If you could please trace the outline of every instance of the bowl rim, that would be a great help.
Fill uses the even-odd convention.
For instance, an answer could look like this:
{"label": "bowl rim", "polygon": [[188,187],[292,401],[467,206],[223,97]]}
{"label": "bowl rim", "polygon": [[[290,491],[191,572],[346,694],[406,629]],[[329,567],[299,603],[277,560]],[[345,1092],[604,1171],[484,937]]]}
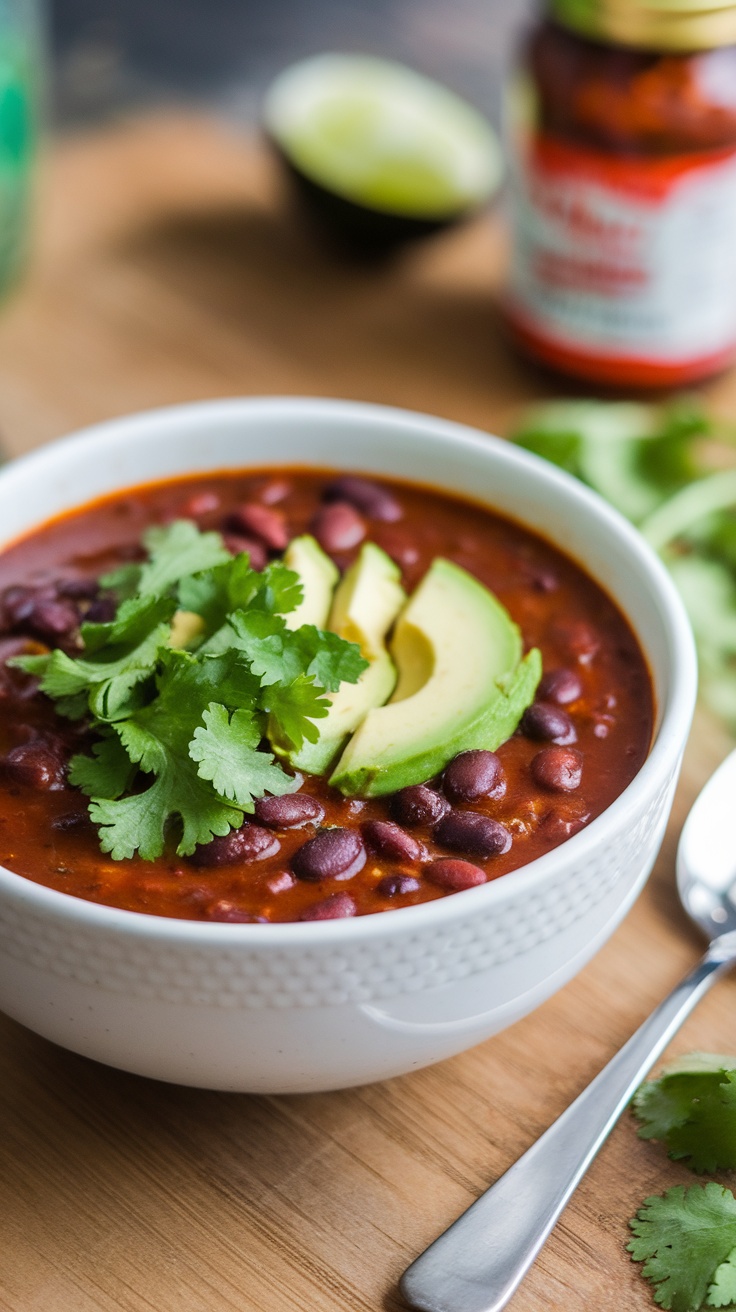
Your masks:
{"label": "bowl rim", "polygon": [[[61,463],[81,447],[114,448],[122,440],[157,438],[182,421],[201,421],[202,428],[222,418],[329,419],[360,425],[391,425],[503,461],[521,473],[530,469],[547,483],[550,492],[594,512],[606,533],[618,538],[633,557],[658,604],[662,623],[670,639],[669,687],[660,722],[644,764],[624,790],[585,828],[531,862],[475,888],[414,906],[333,921],[229,924],[164,917],[97,903],[39,884],[0,865],[0,899],[7,893],[15,904],[78,925],[124,936],[161,940],[198,948],[312,948],[360,941],[375,936],[408,935],[462,920],[542,889],[547,878],[563,861],[585,861],[606,838],[620,831],[620,821],[641,791],[652,792],[669,776],[687,741],[697,692],[697,664],[693,635],[682,601],[663,563],[637,530],[618,511],[568,473],[505,440],[470,425],[403,408],[332,398],[292,396],[250,396],[201,401],[153,408],[90,425],[36,449],[0,468],[0,498],[14,481],[36,474],[44,477],[48,464]],[[248,469],[255,466],[220,466],[216,468]]]}

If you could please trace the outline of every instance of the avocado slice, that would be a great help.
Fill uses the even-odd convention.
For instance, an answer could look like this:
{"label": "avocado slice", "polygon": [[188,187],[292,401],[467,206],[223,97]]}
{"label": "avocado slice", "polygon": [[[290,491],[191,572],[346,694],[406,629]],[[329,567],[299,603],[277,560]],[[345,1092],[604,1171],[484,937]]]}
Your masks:
{"label": "avocado slice", "polygon": [[466,571],[442,558],[435,560],[397,622],[391,650],[401,674],[390,704],[369,711],[345,749],[329,781],[346,795],[375,796],[387,794],[435,776],[459,752],[476,748],[494,750],[511,735],[533,697],[541,675],[541,655],[535,648],[522,658],[522,634],[498,599]]}
{"label": "avocado slice", "polygon": [[318,722],[320,737],[316,743],[305,743],[302,749],[290,757],[295,768],[314,774],[325,773],[339,752],[349,734],[353,732],[371,708],[381,706],[393,692],[396,682],[396,669],[385,645],[386,635],[406,600],[399,568],[388,555],[373,543],[365,543],[355,563],[346,572],[336,590],[328,625],[329,629],[359,646],[362,655],[370,663],[356,684],[343,684],[331,697],[331,706],[327,717]]}
{"label": "avocado slice", "polygon": [[205,623],[201,616],[191,611],[178,609],[172,619],[171,630],[167,646],[176,649],[187,649],[191,646],[197,645],[206,628]]}
{"label": "avocado slice", "polygon": [[330,612],[334,591],[340,577],[338,569],[311,535],[304,535],[292,540],[284,553],[283,564],[299,575],[303,588],[303,599],[297,608],[283,617],[287,627],[293,631],[306,624],[325,629]]}

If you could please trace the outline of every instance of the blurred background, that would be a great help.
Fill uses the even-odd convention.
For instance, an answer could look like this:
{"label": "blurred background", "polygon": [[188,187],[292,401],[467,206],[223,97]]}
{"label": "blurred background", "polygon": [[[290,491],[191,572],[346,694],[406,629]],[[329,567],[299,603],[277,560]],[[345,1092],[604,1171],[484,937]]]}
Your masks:
{"label": "blurred background", "polygon": [[276,72],[295,59],[325,50],[361,51],[397,58],[450,85],[498,123],[502,74],[519,32],[533,8],[532,0],[371,0],[121,0],[51,0],[54,123],[71,127],[103,119],[135,106],[155,105],[170,99],[205,101],[236,121],[254,122],[262,91]]}

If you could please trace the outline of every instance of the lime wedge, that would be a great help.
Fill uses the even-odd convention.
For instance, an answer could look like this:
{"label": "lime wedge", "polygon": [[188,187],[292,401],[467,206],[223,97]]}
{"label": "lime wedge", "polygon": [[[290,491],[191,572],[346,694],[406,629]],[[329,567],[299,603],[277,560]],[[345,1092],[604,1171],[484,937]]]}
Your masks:
{"label": "lime wedge", "polygon": [[292,166],[314,184],[350,202],[384,214],[441,223],[477,209],[498,189],[504,167],[496,133],[481,115],[447,89],[400,64],[364,56],[324,54],[293,65],[276,78],[266,98],[264,113],[265,128]]}

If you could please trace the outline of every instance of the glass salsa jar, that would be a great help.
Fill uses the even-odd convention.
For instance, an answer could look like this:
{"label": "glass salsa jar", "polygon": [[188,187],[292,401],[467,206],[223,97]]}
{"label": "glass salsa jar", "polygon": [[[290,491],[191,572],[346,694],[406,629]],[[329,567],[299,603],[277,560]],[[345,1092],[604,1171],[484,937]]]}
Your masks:
{"label": "glass salsa jar", "polygon": [[549,0],[545,14],[529,36],[509,96],[513,254],[506,309],[511,332],[524,350],[548,365],[595,382],[624,387],[680,386],[715,373],[736,357],[736,2],[709,0]]}

